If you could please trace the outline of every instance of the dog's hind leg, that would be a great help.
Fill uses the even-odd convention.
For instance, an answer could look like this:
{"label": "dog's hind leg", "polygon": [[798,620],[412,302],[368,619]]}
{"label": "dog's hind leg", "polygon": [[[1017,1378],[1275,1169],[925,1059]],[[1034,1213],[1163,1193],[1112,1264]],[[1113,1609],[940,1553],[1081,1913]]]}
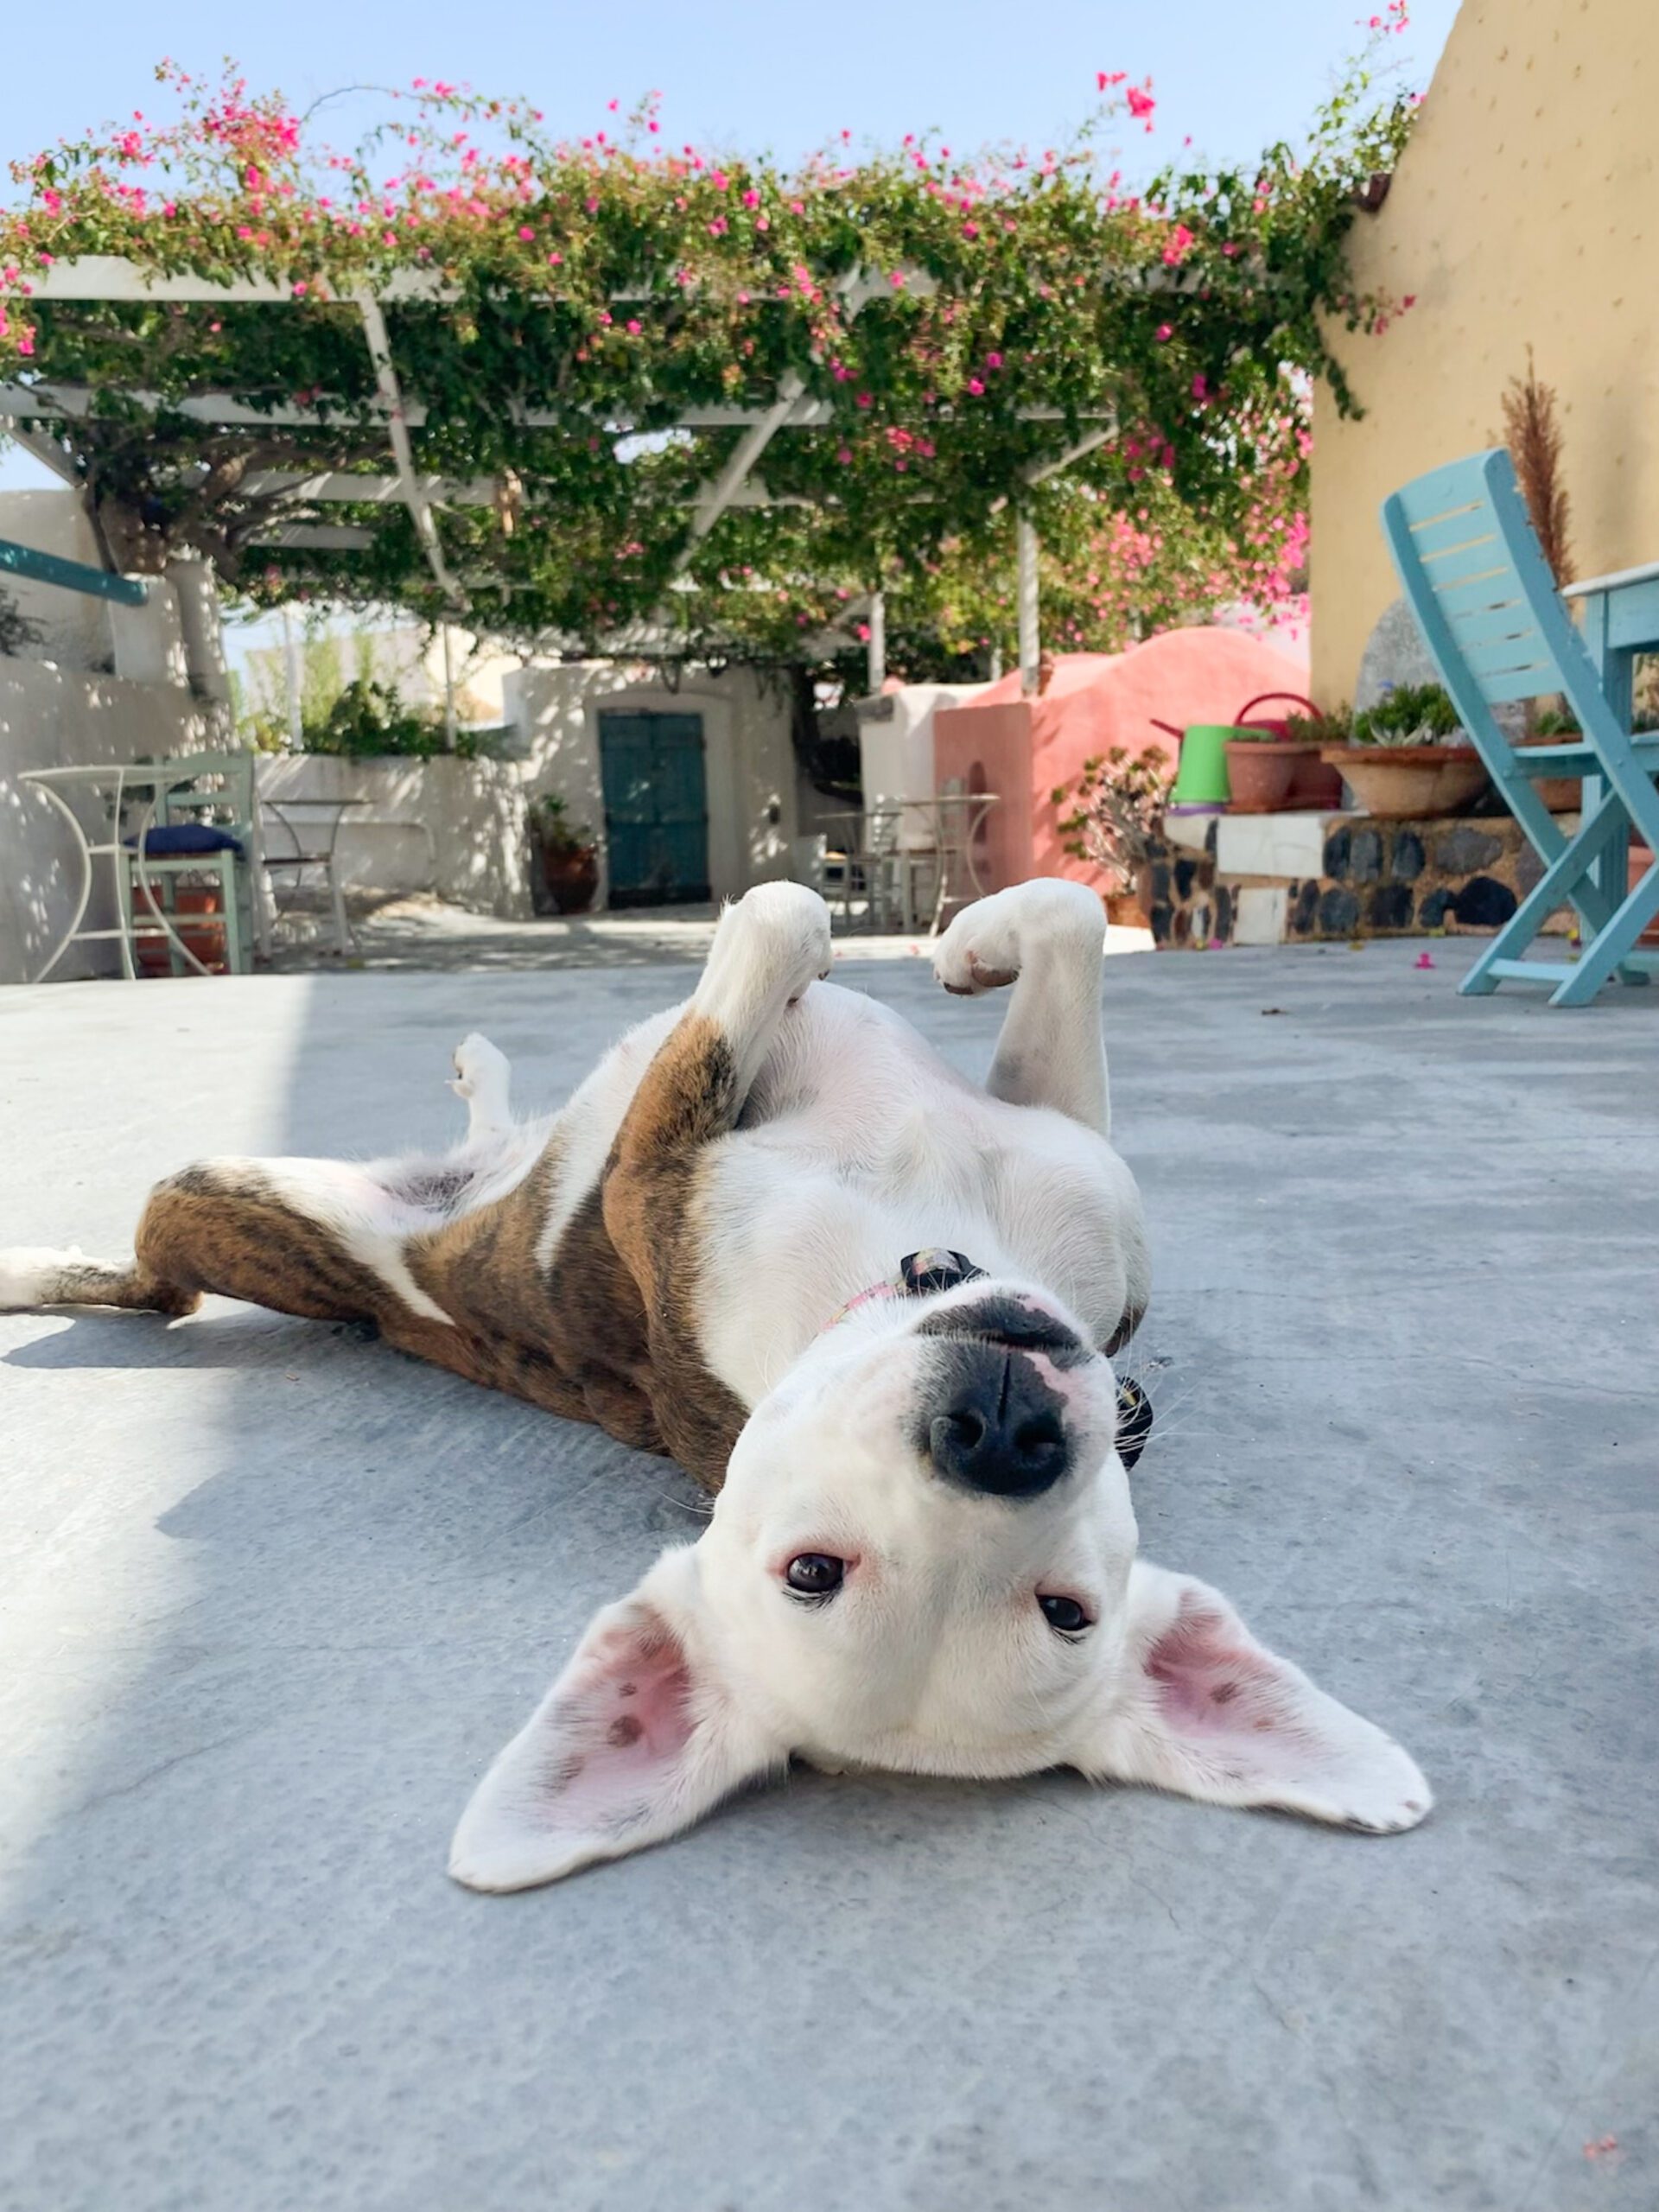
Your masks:
{"label": "dog's hind leg", "polygon": [[0,1249],[0,1313],[22,1312],[58,1306],[92,1306],[155,1312],[176,1319],[195,1309],[200,1294],[167,1281],[136,1260],[101,1261],[89,1259],[73,1246],[61,1249],[19,1247]]}
{"label": "dog's hind leg", "polygon": [[54,1305],[124,1306],[179,1316],[193,1311],[204,1293],[214,1293],[304,1318],[377,1320],[406,1309],[442,1323],[448,1318],[409,1277],[402,1251],[412,1215],[360,1169],[330,1161],[226,1160],[202,1162],[166,1179],[153,1191],[140,1220],[131,1263],[87,1262],[73,1252],[0,1251],[0,1309],[20,1310]]}
{"label": "dog's hind leg", "polygon": [[1053,1108],[1105,1137],[1109,1135],[1109,1095],[1100,1015],[1100,977],[1105,932],[1104,912],[1097,895],[1081,885],[1057,879],[1040,879],[1003,890],[963,908],[950,923],[934,955],[935,975],[948,991],[965,995],[1014,986],[986,1089],[1009,1103]]}

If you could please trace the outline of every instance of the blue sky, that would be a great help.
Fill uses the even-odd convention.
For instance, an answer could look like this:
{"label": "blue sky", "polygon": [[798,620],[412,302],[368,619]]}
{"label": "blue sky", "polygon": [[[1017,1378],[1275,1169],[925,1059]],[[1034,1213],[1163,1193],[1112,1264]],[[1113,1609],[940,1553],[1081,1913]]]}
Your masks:
{"label": "blue sky", "polygon": [[[1184,133],[1217,157],[1247,153],[1278,137],[1295,137],[1343,58],[1362,41],[1363,0],[1186,0],[1129,6],[1127,0],[886,0],[866,17],[855,10],[781,8],[776,0],[550,0],[507,10],[404,0],[396,7],[296,0],[242,10],[181,0],[160,11],[94,0],[69,30],[50,8],[9,9],[0,94],[0,149],[11,158],[93,123],[150,107],[153,63],[165,52],[194,70],[212,71],[228,48],[255,84],[276,84],[300,104],[353,81],[404,85],[416,74],[467,81],[479,89],[531,95],[555,128],[579,132],[606,123],[606,102],[660,88],[666,137],[798,155],[842,130],[887,141],[936,124],[958,148],[1007,138],[1045,145],[1080,121],[1090,105],[1097,68],[1154,77],[1160,130],[1129,142],[1138,155],[1179,144]],[[1396,45],[1417,81],[1426,80],[1456,12],[1456,0],[1412,0],[1413,29]]]}

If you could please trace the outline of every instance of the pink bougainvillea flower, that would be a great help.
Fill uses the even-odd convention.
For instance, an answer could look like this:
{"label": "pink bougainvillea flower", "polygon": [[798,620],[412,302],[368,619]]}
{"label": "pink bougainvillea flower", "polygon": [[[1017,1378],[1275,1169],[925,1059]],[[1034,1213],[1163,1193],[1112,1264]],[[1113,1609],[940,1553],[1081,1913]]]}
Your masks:
{"label": "pink bougainvillea flower", "polygon": [[1004,356],[999,352],[993,351],[987,353],[985,358],[987,368],[992,371],[999,371],[1003,365]]}
{"label": "pink bougainvillea flower", "polygon": [[982,380],[977,377],[972,377],[967,380],[966,389],[970,395],[976,397],[981,396],[984,393],[986,387]]}
{"label": "pink bougainvillea flower", "polygon": [[1156,339],[1160,342],[1166,342],[1173,335],[1173,326],[1166,322],[1159,326],[1155,333]]}
{"label": "pink bougainvillea flower", "polygon": [[1419,955],[1414,963],[1415,968],[1421,970],[1433,969],[1437,965],[1433,957],[1427,950]]}

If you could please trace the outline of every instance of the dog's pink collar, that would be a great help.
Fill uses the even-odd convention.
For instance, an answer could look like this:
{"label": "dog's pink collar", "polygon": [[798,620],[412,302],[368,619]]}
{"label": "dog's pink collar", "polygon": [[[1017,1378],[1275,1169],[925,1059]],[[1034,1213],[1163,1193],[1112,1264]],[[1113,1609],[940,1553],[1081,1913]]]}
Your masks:
{"label": "dog's pink collar", "polygon": [[973,1264],[963,1254],[947,1248],[924,1248],[901,1258],[893,1276],[868,1287],[841,1306],[824,1325],[826,1329],[836,1326],[861,1307],[875,1300],[932,1294],[985,1276],[987,1271]]}

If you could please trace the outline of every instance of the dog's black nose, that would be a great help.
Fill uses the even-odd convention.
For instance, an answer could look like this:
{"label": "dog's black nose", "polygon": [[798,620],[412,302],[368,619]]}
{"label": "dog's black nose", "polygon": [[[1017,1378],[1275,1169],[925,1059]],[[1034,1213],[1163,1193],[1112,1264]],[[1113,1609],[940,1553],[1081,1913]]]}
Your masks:
{"label": "dog's black nose", "polygon": [[932,1464],[942,1476],[963,1487],[1002,1497],[1030,1497],[1045,1491],[1065,1474],[1071,1457],[1063,1421],[1064,1402],[1026,1356],[994,1344],[957,1347],[949,1379],[927,1422],[927,1448]]}

